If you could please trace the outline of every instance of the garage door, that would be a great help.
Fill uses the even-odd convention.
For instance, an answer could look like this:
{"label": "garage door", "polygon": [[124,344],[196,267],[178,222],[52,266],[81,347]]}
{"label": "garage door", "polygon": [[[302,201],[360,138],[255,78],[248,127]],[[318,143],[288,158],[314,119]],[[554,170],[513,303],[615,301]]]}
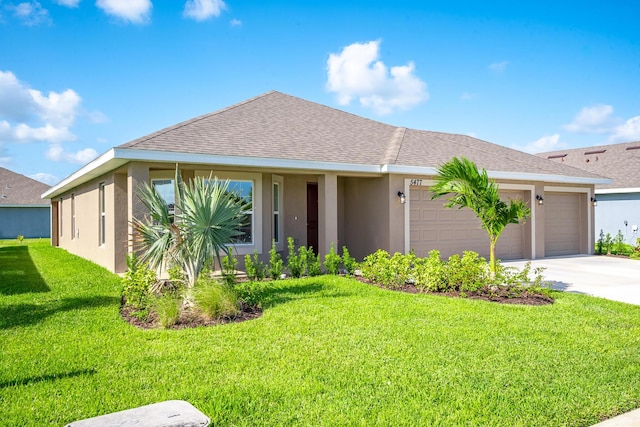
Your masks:
{"label": "garage door", "polygon": [[552,193],[546,192],[544,198],[545,220],[545,256],[551,256],[572,255],[580,253],[581,224],[580,193]]}
{"label": "garage door", "polygon": [[[474,251],[489,259],[489,241],[486,231],[481,228],[481,223],[470,209],[444,208],[445,199],[431,200],[431,193],[427,187],[413,186],[410,189],[410,246],[418,256],[424,257],[433,249],[438,249],[444,259],[455,253],[461,254],[464,250]],[[496,248],[496,254],[499,259],[519,259],[524,258],[525,226],[521,224],[509,224],[503,232]],[[501,198],[522,198],[524,193],[520,191],[501,191]]]}

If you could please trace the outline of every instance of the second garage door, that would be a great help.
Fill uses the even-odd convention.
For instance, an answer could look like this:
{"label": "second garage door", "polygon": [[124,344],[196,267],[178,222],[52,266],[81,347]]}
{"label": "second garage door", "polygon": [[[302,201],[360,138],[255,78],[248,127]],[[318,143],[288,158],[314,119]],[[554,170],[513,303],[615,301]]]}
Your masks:
{"label": "second garage door", "polygon": [[[486,231],[481,228],[481,223],[470,209],[444,208],[445,199],[431,200],[431,193],[427,187],[414,186],[410,187],[410,247],[419,256],[424,257],[433,249],[438,249],[442,257],[446,258],[455,253],[461,254],[465,250],[475,251],[488,259],[489,255],[489,241]],[[524,258],[525,224],[509,224],[501,235],[496,248],[496,254],[499,259],[519,259]],[[523,198],[523,191],[500,191],[503,200],[507,198]]]}
{"label": "second garage door", "polygon": [[580,197],[584,195],[580,193],[554,193],[546,192],[544,198],[545,220],[545,256],[551,256],[572,255],[580,253],[581,233]]}

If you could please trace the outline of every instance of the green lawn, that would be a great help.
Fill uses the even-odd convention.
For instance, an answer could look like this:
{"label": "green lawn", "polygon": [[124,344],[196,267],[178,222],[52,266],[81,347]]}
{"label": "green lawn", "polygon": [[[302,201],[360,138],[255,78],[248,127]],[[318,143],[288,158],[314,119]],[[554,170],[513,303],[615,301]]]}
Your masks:
{"label": "green lawn", "polygon": [[603,418],[640,407],[640,307],[572,294],[557,293],[555,304],[537,307],[500,305],[483,301],[398,293],[369,286],[350,279],[331,276],[276,282],[266,296],[264,315],[256,320],[222,326],[175,331],[135,329],[119,317],[119,278],[92,264],[40,241],[21,245],[16,242],[0,242],[0,425],[55,425],[169,399],[185,399],[211,418],[213,425],[279,425],[590,426]]}

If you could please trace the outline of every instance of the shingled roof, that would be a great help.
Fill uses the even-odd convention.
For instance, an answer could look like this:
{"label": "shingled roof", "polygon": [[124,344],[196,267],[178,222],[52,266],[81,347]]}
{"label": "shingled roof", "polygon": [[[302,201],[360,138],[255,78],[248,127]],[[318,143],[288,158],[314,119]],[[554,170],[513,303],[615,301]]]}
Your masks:
{"label": "shingled roof", "polygon": [[41,198],[41,195],[50,188],[48,185],[22,175],[0,167],[0,206],[17,206],[24,205],[28,206],[41,205],[49,205],[49,201]]}
{"label": "shingled roof", "polygon": [[588,178],[603,178],[599,175],[547,161],[535,156],[463,135],[415,130],[388,125],[275,91],[272,91],[238,104],[189,120],[121,145],[117,148],[200,154],[249,157],[372,165],[386,165],[428,167],[437,167],[454,156],[464,155],[488,170],[495,171],[559,175]]}
{"label": "shingled roof", "polygon": [[272,91],[235,105],[177,124],[115,147],[63,180],[43,196],[51,198],[132,161],[201,164],[222,164],[243,167],[373,174],[398,173],[421,175],[433,175],[437,167],[455,156],[465,156],[488,170],[491,176],[497,178],[553,182],[590,184],[608,182],[606,178],[588,171],[574,168],[515,150],[463,135],[416,130],[389,125],[275,91]]}
{"label": "shingled roof", "polygon": [[633,142],[594,146],[575,149],[554,151],[536,154],[538,156],[562,164],[578,168],[596,174],[613,178],[613,183],[596,185],[596,189],[640,188],[640,141]]}

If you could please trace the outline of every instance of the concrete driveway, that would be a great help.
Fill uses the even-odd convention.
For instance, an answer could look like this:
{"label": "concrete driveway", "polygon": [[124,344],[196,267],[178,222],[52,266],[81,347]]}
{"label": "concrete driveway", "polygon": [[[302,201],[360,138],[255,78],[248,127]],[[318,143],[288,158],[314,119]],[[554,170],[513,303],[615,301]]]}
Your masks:
{"label": "concrete driveway", "polygon": [[[581,256],[547,258],[531,261],[532,267],[545,267],[544,276],[546,280],[552,282],[552,288],[559,290],[585,294],[637,305],[640,305],[640,260],[633,260],[603,256],[593,256],[583,255]],[[502,261],[503,265],[522,267],[527,261]]]}

